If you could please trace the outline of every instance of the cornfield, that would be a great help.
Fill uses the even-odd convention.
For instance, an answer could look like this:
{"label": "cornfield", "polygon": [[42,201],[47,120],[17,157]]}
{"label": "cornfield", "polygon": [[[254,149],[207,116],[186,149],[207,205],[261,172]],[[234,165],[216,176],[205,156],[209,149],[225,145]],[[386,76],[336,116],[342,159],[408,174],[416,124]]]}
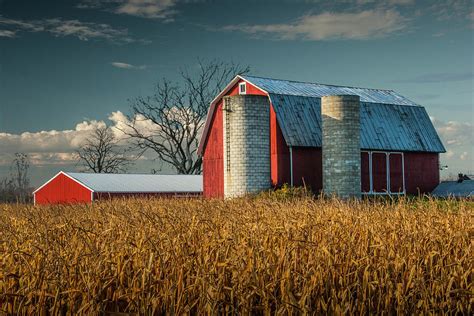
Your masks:
{"label": "cornfield", "polygon": [[452,313],[472,314],[474,302],[473,268],[474,204],[468,201],[419,199],[367,201],[346,201],[304,198],[284,199],[259,197],[225,201],[156,199],[117,200],[87,205],[37,207],[29,205],[0,205],[0,314],[102,315],[207,314],[354,314],[383,313],[387,314]]}

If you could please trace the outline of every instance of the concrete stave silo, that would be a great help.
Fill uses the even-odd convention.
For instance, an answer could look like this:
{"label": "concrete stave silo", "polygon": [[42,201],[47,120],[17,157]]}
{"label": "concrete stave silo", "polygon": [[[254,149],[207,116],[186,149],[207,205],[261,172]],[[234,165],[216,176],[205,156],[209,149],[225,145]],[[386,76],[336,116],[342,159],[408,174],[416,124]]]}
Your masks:
{"label": "concrete stave silo", "polygon": [[360,97],[356,95],[331,95],[321,97],[322,131],[322,152],[323,174],[323,192],[327,195],[335,195],[341,198],[349,198],[353,197],[358,198],[361,196],[361,165],[360,142]]}
{"label": "concrete stave silo", "polygon": [[256,193],[271,187],[270,162],[270,105],[267,97],[255,95],[235,95],[224,98],[223,116],[224,156],[224,197],[231,197],[241,196],[247,194]]}

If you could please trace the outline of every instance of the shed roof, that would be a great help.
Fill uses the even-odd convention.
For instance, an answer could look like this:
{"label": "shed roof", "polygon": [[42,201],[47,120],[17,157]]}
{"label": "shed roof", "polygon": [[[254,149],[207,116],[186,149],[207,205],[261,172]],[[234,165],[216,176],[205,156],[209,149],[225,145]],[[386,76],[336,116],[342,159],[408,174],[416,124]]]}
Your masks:
{"label": "shed roof", "polygon": [[181,192],[198,193],[203,191],[203,181],[201,175],[168,175],[146,174],[115,174],[93,173],[85,173],[63,172],[68,176],[78,181],[95,192],[120,193],[157,193],[161,192],[168,193]]}
{"label": "shed roof", "polygon": [[322,96],[331,95],[351,94],[360,96],[361,106],[361,148],[371,150],[436,152],[446,152],[444,147],[425,109],[421,106],[391,90],[375,89],[340,86],[265,78],[244,75],[235,77],[229,84],[212,102],[210,108],[198,151],[201,155],[205,143],[214,111],[219,100],[240,80],[244,80],[265,92],[269,97],[277,116],[278,123],[288,146],[321,147],[321,107],[320,102]]}
{"label": "shed roof", "polygon": [[442,182],[433,190],[432,195],[439,197],[474,197],[474,180],[465,180],[461,182],[453,181],[446,181]]}

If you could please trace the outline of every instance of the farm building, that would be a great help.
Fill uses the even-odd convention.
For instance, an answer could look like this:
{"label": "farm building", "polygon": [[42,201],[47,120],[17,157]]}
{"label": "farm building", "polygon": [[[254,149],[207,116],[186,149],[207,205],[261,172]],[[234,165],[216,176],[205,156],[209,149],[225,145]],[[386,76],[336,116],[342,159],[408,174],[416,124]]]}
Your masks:
{"label": "farm building", "polygon": [[89,203],[93,201],[116,197],[139,196],[155,196],[186,197],[202,195],[202,176],[198,175],[166,175],[144,174],[114,174],[92,173],[81,173],[63,172],[61,171],[48,181],[33,192],[35,204]]}
{"label": "farm building", "polygon": [[245,75],[235,77],[211,103],[198,151],[203,159],[204,197],[232,197],[280,186],[286,183],[296,186],[305,185],[315,191],[347,197],[365,194],[413,194],[430,192],[439,184],[439,153],[446,152],[424,108],[391,90],[369,89],[270,79]]}
{"label": "farm building", "polygon": [[458,181],[443,181],[433,190],[432,195],[436,197],[449,198],[467,198],[474,199],[474,180],[471,179],[474,177],[461,174],[458,174]]}

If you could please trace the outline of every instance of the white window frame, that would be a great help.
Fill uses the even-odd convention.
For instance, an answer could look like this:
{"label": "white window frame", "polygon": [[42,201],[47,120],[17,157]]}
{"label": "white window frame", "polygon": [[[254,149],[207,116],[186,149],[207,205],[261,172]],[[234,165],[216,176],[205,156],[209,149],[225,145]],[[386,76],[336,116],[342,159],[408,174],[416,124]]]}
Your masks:
{"label": "white window frame", "polygon": [[[404,153],[402,152],[397,152],[375,151],[361,151],[361,153],[367,153],[369,161],[369,192],[361,192],[362,194],[369,195],[402,195],[406,194],[405,176],[405,172]],[[386,158],[386,178],[387,176],[386,185],[386,192],[374,192],[373,185],[373,169],[372,156],[374,153],[385,154]],[[402,184],[403,190],[401,191],[393,192],[389,189],[391,188],[390,181],[390,154],[396,155],[394,154],[401,155],[402,159]]]}
{"label": "white window frame", "polygon": [[[242,82],[240,83],[239,84],[239,95],[246,95],[246,82]],[[243,92],[242,90],[243,87]]]}

